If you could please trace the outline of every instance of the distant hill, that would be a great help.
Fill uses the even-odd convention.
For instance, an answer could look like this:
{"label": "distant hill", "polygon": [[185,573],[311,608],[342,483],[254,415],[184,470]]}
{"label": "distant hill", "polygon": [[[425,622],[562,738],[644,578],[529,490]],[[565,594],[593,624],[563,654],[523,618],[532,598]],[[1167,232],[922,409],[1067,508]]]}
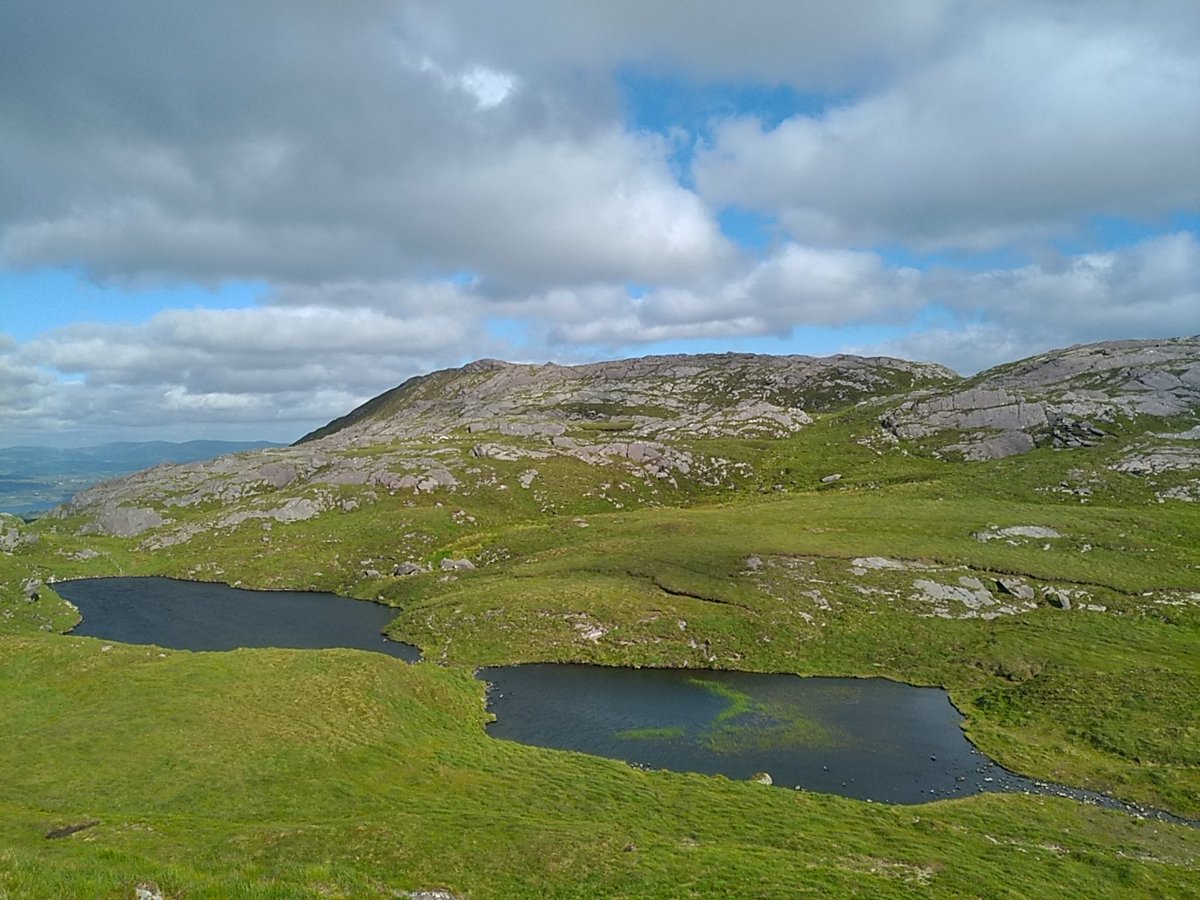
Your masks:
{"label": "distant hill", "polygon": [[[799,489],[810,466],[842,474],[865,446],[879,457],[874,472],[861,472],[861,482],[875,485],[908,456],[963,462],[995,461],[1044,449],[1099,450],[1104,470],[1144,479],[1155,501],[1200,499],[1196,416],[1200,409],[1200,338],[1110,342],[1069,348],[998,367],[966,380],[936,364],[841,355],[824,358],[738,354],[660,356],[575,366],[514,364],[488,359],[414,378],[303,437],[297,444],[220,461],[147,471],[81,492],[54,516],[84,515],[93,531],[127,537],[162,528],[150,542],[173,546],[259,518],[286,523],[340,514],[383,502],[383,496],[406,496],[409,504],[457,493],[472,495],[530,489],[536,478],[545,511],[608,495],[611,484],[640,484],[646,492],[629,504],[691,503],[714,492],[744,491],[751,483]],[[794,440],[822,448],[773,474],[764,441]],[[547,476],[553,466],[573,475]]]}
{"label": "distant hill", "polygon": [[40,446],[19,446],[0,448],[0,512],[24,515],[48,509],[68,500],[76,493],[99,481],[128,474],[163,463],[185,463],[209,459],[226,454],[280,446],[269,442],[239,442],[204,440],[183,442],[116,442],[82,448],[55,448]]}

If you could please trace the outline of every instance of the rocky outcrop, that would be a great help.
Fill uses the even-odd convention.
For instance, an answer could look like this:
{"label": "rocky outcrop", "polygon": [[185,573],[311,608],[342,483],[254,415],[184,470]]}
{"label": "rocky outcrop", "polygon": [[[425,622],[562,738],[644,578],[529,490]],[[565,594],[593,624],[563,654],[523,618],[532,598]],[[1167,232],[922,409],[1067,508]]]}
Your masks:
{"label": "rocky outcrop", "polygon": [[576,366],[523,365],[487,360],[413,379],[303,438],[301,443],[319,442],[326,447],[364,446],[455,431],[523,438],[555,437],[590,427],[615,427],[632,437],[663,439],[732,436],[783,436],[811,423],[810,412],[848,405],[862,399],[955,380],[958,376],[941,366],[887,358],[779,356],[725,354],[660,356]]}
{"label": "rocky outcrop", "polygon": [[1026,452],[1041,444],[1062,448],[1094,447],[1107,433],[1103,423],[1143,416],[1165,417],[1197,414],[1200,409],[1200,337],[1182,339],[1112,342],[1069,348],[985,371],[951,392],[919,393],[887,412],[880,420],[883,428],[901,440],[918,440],[949,432],[962,432],[962,439],[942,448],[971,460],[996,459]]}
{"label": "rocky outcrop", "polygon": [[119,537],[133,537],[164,524],[167,520],[154,510],[146,507],[115,506],[101,508],[91,521],[80,529],[81,534],[101,534]]}
{"label": "rocky outcrop", "polygon": [[1200,468],[1200,448],[1188,447],[1165,446],[1132,451],[1110,467],[1115,471],[1133,475],[1144,476],[1154,475],[1170,471],[1187,470]]}
{"label": "rocky outcrop", "polygon": [[[471,475],[473,464],[568,457],[592,466],[614,467],[644,483],[678,486],[681,477],[714,486],[748,474],[740,464],[695,452],[690,442],[711,438],[784,437],[812,424],[806,408],[827,409],[873,395],[946,382],[954,374],[939,366],[883,358],[726,355],[653,357],[575,367],[519,365],[486,360],[414,379],[374,399],[289,448],[241,454],[180,466],[163,466],[92,487],[52,514],[58,516],[86,515],[88,532],[131,537],[154,531],[144,544],[150,550],[188,541],[203,529],[192,521],[169,530],[171,508],[217,507],[208,526],[231,529],[254,519],[291,525],[334,509],[356,509],[376,492],[413,495],[455,493],[467,478],[474,489],[481,481]],[[539,470],[529,467],[512,485],[533,490]],[[361,496],[343,500],[338,492],[353,485],[369,489]],[[466,436],[475,439],[469,450],[439,444]]]}
{"label": "rocky outcrop", "polygon": [[17,517],[0,512],[0,552],[10,554],[31,541],[31,536],[24,533],[22,520]]}
{"label": "rocky outcrop", "polygon": [[[91,487],[51,515],[85,517],[84,532],[142,538],[147,550],[186,542],[206,528],[234,528],[256,519],[266,528],[363,508],[385,494],[435,498],[482,489],[529,491],[538,503],[546,503],[542,460],[565,459],[613,471],[612,484],[640,484],[648,493],[684,486],[730,487],[754,475],[748,463],[715,455],[711,438],[785,438],[811,425],[812,414],[892,397],[876,445],[935,439],[943,453],[979,460],[1017,455],[1044,444],[1071,450],[1105,442],[1119,418],[1200,412],[1200,339],[1123,342],[1072,348],[991,370],[964,382],[944,367],[885,358],[773,356],[742,354],[652,357],[579,366],[523,365],[486,360],[412,379],[304,438],[294,447],[245,453],[179,466],[166,465]],[[1165,440],[1192,441],[1187,425],[1118,464],[1117,471],[1135,475],[1180,467],[1188,452],[1158,449]],[[1175,481],[1160,486],[1163,498],[1192,498],[1192,485]],[[0,520],[0,551],[12,553],[14,528]],[[835,485],[841,474],[827,469],[813,484]]]}

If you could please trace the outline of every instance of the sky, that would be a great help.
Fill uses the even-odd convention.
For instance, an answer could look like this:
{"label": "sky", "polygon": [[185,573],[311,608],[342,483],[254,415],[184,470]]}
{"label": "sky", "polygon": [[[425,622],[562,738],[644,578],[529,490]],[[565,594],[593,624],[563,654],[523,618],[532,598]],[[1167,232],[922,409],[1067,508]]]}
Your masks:
{"label": "sky", "polygon": [[257,439],[290,441],[413,375],[482,358],[568,363],[675,352],[855,353],[937,361],[965,374],[1052,348],[1106,340],[1200,333],[1200,4],[1192,0],[738,0],[341,0],[55,0],[6,0],[0,7],[0,444],[82,445],[116,440]]}

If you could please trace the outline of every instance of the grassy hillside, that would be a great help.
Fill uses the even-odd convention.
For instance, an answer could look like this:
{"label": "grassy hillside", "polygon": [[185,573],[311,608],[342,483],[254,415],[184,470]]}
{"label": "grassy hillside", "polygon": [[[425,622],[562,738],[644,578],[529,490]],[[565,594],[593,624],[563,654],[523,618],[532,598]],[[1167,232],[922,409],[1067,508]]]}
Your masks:
{"label": "grassy hillside", "polygon": [[[1000,763],[1018,771],[1200,819],[1200,508],[1160,494],[1187,474],[1134,475],[1116,468],[1147,433],[1146,421],[1109,422],[1098,446],[971,463],[938,457],[949,437],[897,444],[879,436],[880,403],[816,413],[813,424],[785,438],[700,437],[677,444],[698,459],[725,459],[726,477],[639,478],[629,464],[562,457],[503,459],[472,454],[486,434],[449,433],[376,447],[345,447],[328,455],[435,454],[459,479],[438,490],[331,484],[323,514],[292,522],[259,517],[213,527],[216,501],[180,507],[166,493],[146,501],[180,528],[201,525],[183,542],[79,534],[82,517],[39,521],[22,532],[33,539],[0,556],[0,896],[130,896],[140,880],[178,897],[404,896],[396,892],[440,888],[475,898],[527,896],[1193,896],[1200,893],[1200,831],[1048,797],[989,795],[901,808],[702,776],[639,771],[617,762],[493,741],[484,731],[483,686],[471,677],[476,666],[542,659],[883,677],[948,688],[974,742]],[[170,652],[61,635],[74,615],[47,587],[33,603],[21,596],[25,578],[155,573],[264,587],[326,589],[395,606],[392,636],[421,645],[427,660],[417,665],[355,651]],[[278,505],[314,496],[306,483],[256,489],[254,503]],[[62,840],[43,837],[52,828],[99,821]],[[441,570],[444,559],[471,559],[474,571]],[[1154,421],[1153,430],[1190,427],[1189,421]],[[428,570],[394,575],[403,562]]]}

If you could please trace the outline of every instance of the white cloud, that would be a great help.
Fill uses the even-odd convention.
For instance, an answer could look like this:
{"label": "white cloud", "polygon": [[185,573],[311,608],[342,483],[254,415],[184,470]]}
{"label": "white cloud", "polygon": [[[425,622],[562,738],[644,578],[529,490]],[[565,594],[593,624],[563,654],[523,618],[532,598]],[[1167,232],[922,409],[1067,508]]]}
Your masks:
{"label": "white cloud", "polygon": [[[1200,266],[1196,235],[1185,231],[1114,250],[1087,233],[1096,216],[1133,217],[1149,227],[1200,206],[1200,10],[1194,2],[932,0],[910,3],[760,0],[698,7],[692,0],[480,4],[466,0],[363,0],[348,4],[221,0],[189,5],[140,0],[109,4],[69,2],[0,4],[0,266],[69,268],[114,285],[266,283],[258,308],[169,310],[139,325],[75,324],[19,344],[0,336],[0,432],[30,423],[81,433],[150,423],[169,428],[305,430],[418,372],[483,356],[568,360],[649,349],[662,342],[784,336],[804,327],[902,330],[891,349],[968,368],[1082,340],[1196,331]],[[665,123],[663,136],[629,129],[619,79],[631,71],[687,86],[790,87],[809,110],[772,127],[748,115],[706,123],[714,138],[687,170],[695,121]],[[780,223],[775,244],[758,256],[728,241],[716,223],[724,203],[760,210]],[[1009,268],[913,270],[888,262],[930,249],[1000,248],[1016,261]],[[1089,252],[1055,256],[1047,239],[1072,236]]]}
{"label": "white cloud", "polygon": [[[75,266],[98,278],[220,281],[235,278],[318,283],[351,278],[401,278],[470,270],[508,286],[542,290],[557,282],[603,279],[657,282],[710,270],[731,253],[708,208],[675,180],[663,141],[622,131],[614,102],[589,111],[566,75],[568,60],[532,86],[517,72],[525,44],[511,46],[499,63],[479,56],[446,60],[419,47],[403,25],[404,14],[421,4],[359,3],[334,15],[312,3],[284,11],[274,4],[217,3],[200,15],[150,4],[112,16],[84,4],[32,6],[0,21],[0,75],[7,87],[0,138],[0,257],[12,267]],[[237,24],[237,28],[216,29],[209,19]]]}
{"label": "white cloud", "polygon": [[697,180],[705,197],[716,203],[732,202],[776,213],[798,239],[833,243],[885,241],[925,247],[992,247],[1067,232],[1096,215],[1155,217],[1200,205],[1200,57],[1196,43],[1175,44],[1158,32],[1101,17],[1092,22],[1092,5],[1061,9],[1059,17],[1012,17],[979,30],[875,92],[818,116],[794,116],[771,130],[755,120],[740,119],[725,124],[697,164]]}
{"label": "white cloud", "polygon": [[849,352],[881,353],[937,361],[965,373],[1064,346],[1108,339],[1170,337],[1197,333],[1200,317],[1200,243],[1192,233],[1179,233],[1152,238],[1118,251],[1083,254],[1019,268],[970,274],[945,270],[924,276],[922,289],[928,299],[938,301],[963,323],[932,328],[870,346],[851,347]]}
{"label": "white cloud", "polygon": [[[557,325],[548,331],[548,341],[560,344],[590,343],[612,346],[694,338],[731,337],[768,335],[787,336],[796,326],[841,325],[871,321],[901,322],[909,319],[922,303],[919,274],[912,269],[889,269],[876,253],[818,248],[787,244],[765,259],[722,282],[695,289],[663,288],[636,298],[622,292],[591,289],[583,302],[576,302],[570,292],[557,292],[559,309],[569,314],[556,316]],[[581,317],[580,310],[591,311]]]}
{"label": "white cloud", "polygon": [[[292,439],[412,375],[460,361],[463,346],[490,346],[478,317],[447,308],[414,315],[389,315],[374,309],[284,305],[232,310],[168,310],[139,325],[79,324],[51,331],[0,355],[0,430],[31,428],[36,415],[43,430],[93,435],[98,439],[112,439],[114,430],[150,424],[164,431],[188,428],[192,437],[255,423],[274,439]],[[38,371],[59,372],[58,380]],[[63,375],[79,376],[68,385]]]}
{"label": "white cloud", "polygon": [[1200,327],[1200,242],[1194,234],[1183,232],[1148,239],[1121,250],[1086,254],[1011,270],[997,270],[966,276],[956,273],[941,273],[928,279],[950,306],[972,316],[985,317],[1031,339],[1039,332],[1072,342],[1099,340],[1115,335],[1129,337],[1191,334]]}

